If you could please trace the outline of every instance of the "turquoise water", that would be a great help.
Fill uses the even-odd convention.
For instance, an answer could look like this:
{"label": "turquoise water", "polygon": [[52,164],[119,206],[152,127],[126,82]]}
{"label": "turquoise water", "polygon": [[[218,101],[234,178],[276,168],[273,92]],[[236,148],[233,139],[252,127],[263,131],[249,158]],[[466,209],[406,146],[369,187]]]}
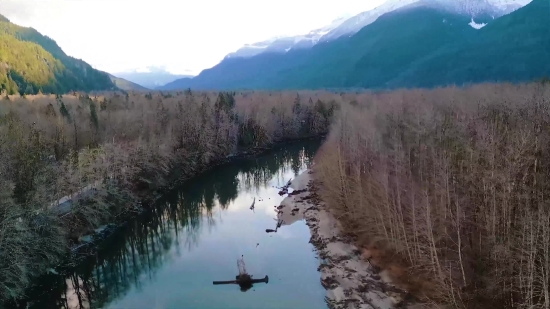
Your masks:
{"label": "turquoise water", "polygon": [[[275,206],[284,198],[278,195],[279,187],[305,169],[318,147],[319,142],[308,142],[284,147],[256,159],[244,160],[217,168],[185,184],[180,188],[165,195],[154,209],[134,220],[103,243],[97,255],[89,258],[68,275],[48,275],[43,278],[27,293],[28,298],[20,307],[27,308],[97,308],[112,309],[225,308],[244,309],[277,308],[314,309],[327,308],[324,299],[326,292],[320,283],[319,260],[310,241],[310,231],[303,221],[281,227],[277,233],[266,233],[264,229],[274,229],[277,224]],[[259,279],[269,275],[269,284],[260,283],[242,293],[237,285],[213,285],[212,281],[233,280],[238,273],[237,260],[243,254],[248,273]],[[256,197],[254,212],[248,209]]]}

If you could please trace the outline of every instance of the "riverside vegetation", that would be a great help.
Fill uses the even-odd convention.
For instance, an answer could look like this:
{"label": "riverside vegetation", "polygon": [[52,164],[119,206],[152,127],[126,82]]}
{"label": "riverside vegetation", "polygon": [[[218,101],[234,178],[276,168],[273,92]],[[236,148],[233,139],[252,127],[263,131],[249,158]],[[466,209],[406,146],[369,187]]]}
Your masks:
{"label": "riverside vegetation", "polygon": [[[194,93],[187,91],[173,94],[153,93],[119,93],[55,95],[3,96],[0,106],[0,298],[18,298],[34,277],[59,263],[79,236],[103,224],[139,211],[139,201],[175,181],[193,176],[211,166],[244,150],[262,148],[278,142],[326,133],[332,117],[341,100],[340,95],[328,93]],[[60,213],[56,201],[89,185],[95,187],[73,201],[72,207]]]}
{"label": "riverside vegetation", "polygon": [[[323,307],[323,287],[318,284],[317,262],[310,246],[304,245],[309,238],[309,231],[304,230],[292,239],[272,238],[261,229],[274,224],[272,217],[262,213],[260,199],[255,212],[249,210],[249,203],[242,204],[238,201],[250,193],[255,193],[271,203],[277,204],[276,200],[281,199],[271,184],[278,179],[285,184],[291,175],[296,175],[309,163],[320,144],[320,140],[312,139],[292,143],[255,156],[219,166],[181,183],[166,191],[149,207],[142,213],[119,224],[119,228],[87,250],[78,250],[78,260],[73,260],[34,280],[21,299],[6,302],[4,309],[83,308],[156,308],[180,308],[191,302],[198,308],[225,308],[228,300],[234,308],[256,309],[253,304],[263,301],[285,308],[305,308],[317,309]],[[255,253],[247,268],[256,273],[257,261],[267,266],[262,271],[276,280],[299,272],[299,278],[278,286],[273,285],[244,294],[238,292],[238,288],[221,291],[218,286],[211,285],[211,281],[224,276],[221,272],[226,271],[229,279],[235,269],[233,253],[247,257]],[[281,300],[281,289],[285,290],[290,286],[299,288],[302,284],[311,285],[309,291],[286,295]],[[248,235],[256,238],[251,247],[245,245],[242,235]],[[293,265],[287,265],[285,256],[291,247]],[[150,298],[150,291],[165,289],[165,294]],[[226,248],[221,248],[218,241],[228,245],[235,241],[239,242]],[[196,295],[200,290],[207,298]],[[188,270],[181,272],[181,266]],[[261,247],[255,247],[257,241]]]}
{"label": "riverside vegetation", "polygon": [[503,84],[478,85],[467,88],[446,88],[431,90],[410,90],[388,93],[359,95],[351,105],[345,105],[327,140],[317,156],[315,169],[321,197],[364,249],[364,256],[388,271],[395,281],[426,302],[456,308],[550,308],[550,206],[548,201],[550,165],[550,88],[548,82],[521,85]]}
{"label": "riverside vegetation", "polygon": [[[550,123],[550,84],[544,82],[527,84],[485,84],[464,88],[449,87],[431,90],[402,90],[391,92],[334,93],[320,92],[173,93],[73,95],[12,97],[0,101],[0,190],[1,293],[4,298],[19,295],[32,277],[57,261],[67,250],[70,235],[136,210],[134,206],[144,195],[180,178],[189,177],[240,149],[260,147],[280,141],[330,132],[315,160],[314,175],[320,197],[364,251],[364,257],[389,272],[393,280],[425,303],[460,308],[548,308],[550,304],[550,208],[545,200],[548,190]],[[70,213],[61,217],[48,206],[54,201],[89,184],[103,183],[90,197],[75,204]]]}

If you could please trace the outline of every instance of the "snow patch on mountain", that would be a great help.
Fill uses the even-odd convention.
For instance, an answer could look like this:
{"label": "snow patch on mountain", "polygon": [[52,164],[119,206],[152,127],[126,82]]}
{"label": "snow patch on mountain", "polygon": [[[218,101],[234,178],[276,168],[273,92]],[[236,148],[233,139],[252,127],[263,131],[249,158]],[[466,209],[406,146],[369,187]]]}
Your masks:
{"label": "snow patch on mountain", "polygon": [[470,24],[469,22],[469,24],[472,28],[476,29],[480,29],[487,25],[487,23],[479,23],[479,24],[474,21],[472,17]]}

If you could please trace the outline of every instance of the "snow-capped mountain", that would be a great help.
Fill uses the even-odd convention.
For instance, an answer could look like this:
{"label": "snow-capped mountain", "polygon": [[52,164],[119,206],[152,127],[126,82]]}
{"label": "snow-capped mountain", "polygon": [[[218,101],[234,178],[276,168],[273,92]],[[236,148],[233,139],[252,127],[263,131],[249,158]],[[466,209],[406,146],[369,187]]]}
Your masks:
{"label": "snow-capped mountain", "polygon": [[309,48],[321,41],[324,42],[333,40],[345,35],[351,36],[356,33],[361,29],[377,20],[382,15],[398,10],[421,6],[434,7],[452,12],[458,14],[471,16],[471,26],[477,29],[482,28],[491,20],[510,13],[530,3],[533,0],[387,0],[385,3],[369,11],[360,13],[352,17],[348,16],[342,17],[335,20],[330,24],[324,27],[312,31],[304,35],[280,37],[252,44],[247,44],[235,52],[227,55],[226,58],[245,57],[251,57],[264,52],[287,52],[292,49],[305,48]]}
{"label": "snow-capped mountain", "polygon": [[313,30],[306,34],[302,35],[277,37],[264,41],[245,45],[235,52],[229,54],[224,58],[247,57],[251,57],[264,52],[286,52],[292,49],[309,48],[317,44],[320,38],[339,26],[352,16],[346,15],[333,20],[330,24],[321,28]]}
{"label": "snow-capped mountain", "polygon": [[363,12],[347,20],[338,27],[334,29],[321,38],[321,41],[330,41],[344,35],[352,35],[358,32],[359,30],[375,21],[378,17],[396,10],[414,5],[436,6],[459,14],[470,15],[473,19],[484,15],[493,17],[492,19],[508,14],[528,4],[532,0],[387,0],[386,2],[370,11]]}

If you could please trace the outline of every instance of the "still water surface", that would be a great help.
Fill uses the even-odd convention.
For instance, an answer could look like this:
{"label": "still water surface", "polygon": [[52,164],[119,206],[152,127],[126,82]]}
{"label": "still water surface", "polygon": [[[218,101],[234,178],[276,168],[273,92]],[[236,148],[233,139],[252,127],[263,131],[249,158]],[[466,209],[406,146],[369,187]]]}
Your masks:
{"label": "still water surface", "polygon": [[[278,189],[306,168],[318,147],[319,142],[307,142],[283,147],[258,158],[244,160],[217,168],[192,180],[162,198],[154,209],[134,220],[103,243],[97,255],[86,260],[67,276],[50,274],[42,279],[28,294],[28,308],[58,308],[151,309],[185,308],[208,309],[212,308],[251,309],[271,308],[276,309],[326,309],[324,298],[326,292],[320,283],[319,260],[310,241],[310,231],[302,220],[289,226],[284,225],[275,233],[266,234],[265,229],[274,229],[277,223],[275,207],[283,198],[278,195]],[[257,279],[269,275],[269,283],[257,284],[248,292],[241,292],[237,285],[213,285],[212,281],[233,280],[238,273],[237,260],[243,254],[247,271]],[[255,197],[255,211],[249,209]]]}

